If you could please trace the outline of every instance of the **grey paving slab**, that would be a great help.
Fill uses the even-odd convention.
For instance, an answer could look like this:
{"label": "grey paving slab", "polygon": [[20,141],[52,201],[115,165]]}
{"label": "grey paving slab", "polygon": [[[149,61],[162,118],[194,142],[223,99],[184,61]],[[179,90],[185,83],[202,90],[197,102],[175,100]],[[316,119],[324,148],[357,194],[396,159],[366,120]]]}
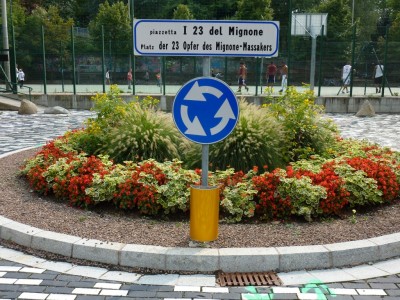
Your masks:
{"label": "grey paving slab", "polygon": [[319,270],[312,270],[308,272],[310,274],[322,282],[327,282],[346,281],[350,281],[358,279],[345,271],[346,270],[334,268],[333,269]]}
{"label": "grey paving slab", "polygon": [[223,248],[219,250],[219,269],[225,272],[234,272],[239,269],[245,272],[250,272],[272,270],[276,270],[280,268],[279,259],[280,259],[278,251],[274,248]]}
{"label": "grey paving slab", "polygon": [[190,271],[205,272],[214,271],[218,268],[219,264],[219,253],[218,249],[196,248],[168,248],[165,253],[165,267],[167,270]]}
{"label": "grey paving slab", "polygon": [[360,265],[362,266],[357,266],[352,268],[348,268],[344,269],[345,272],[350,274],[352,276],[357,279],[364,279],[368,278],[385,276],[389,275],[388,273],[384,271],[373,266],[365,265]]}
{"label": "grey paving slab", "polygon": [[11,241],[23,246],[28,247],[32,246],[31,245],[33,235],[43,231],[43,230],[30,226],[16,222],[9,222],[1,226],[0,237],[5,240]]}
{"label": "grey paving slab", "polygon": [[31,245],[32,248],[50,252],[58,254],[69,257],[73,256],[72,255],[72,251],[74,243],[77,243],[81,238],[74,236],[58,233],[47,231],[42,231],[33,235]]}
{"label": "grey paving slab", "polygon": [[117,265],[119,264],[119,251],[126,245],[121,243],[105,242],[104,241],[96,240],[80,239],[73,244],[72,257],[82,259]]}
{"label": "grey paving slab", "polygon": [[311,246],[306,246],[284,247],[278,247],[277,250],[280,256],[279,269],[285,272],[289,271],[305,269],[319,269],[332,267],[330,257],[330,252],[324,246],[318,245]]}
{"label": "grey paving slab", "polygon": [[137,245],[129,244],[121,249],[120,254],[120,265],[124,266],[137,267],[145,267],[162,270],[166,269],[166,254],[169,248],[156,246]]}
{"label": "grey paving slab", "polygon": [[338,267],[347,266],[376,261],[379,260],[379,249],[377,245],[367,240],[362,240],[358,241],[355,241],[340,243],[324,245],[324,247],[330,251],[332,259],[332,263],[331,267]]}

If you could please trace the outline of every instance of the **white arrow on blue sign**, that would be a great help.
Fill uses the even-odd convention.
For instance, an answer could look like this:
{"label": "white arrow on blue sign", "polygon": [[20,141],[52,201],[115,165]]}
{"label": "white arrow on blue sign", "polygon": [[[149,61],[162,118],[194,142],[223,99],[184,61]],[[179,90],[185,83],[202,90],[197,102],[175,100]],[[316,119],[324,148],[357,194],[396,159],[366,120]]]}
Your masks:
{"label": "white arrow on blue sign", "polygon": [[200,144],[211,144],[220,141],[229,135],[235,127],[239,117],[239,106],[235,95],[231,88],[223,81],[212,77],[200,77],[191,80],[181,87],[174,100],[172,111],[174,121],[178,129],[187,139]]}

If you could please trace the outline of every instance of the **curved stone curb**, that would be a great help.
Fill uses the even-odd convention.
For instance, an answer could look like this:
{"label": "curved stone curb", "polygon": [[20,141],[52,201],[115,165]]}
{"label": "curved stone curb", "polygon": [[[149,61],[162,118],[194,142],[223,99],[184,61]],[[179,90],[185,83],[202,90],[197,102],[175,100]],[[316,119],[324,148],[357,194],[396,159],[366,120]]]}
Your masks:
{"label": "curved stone curb", "polygon": [[23,246],[73,258],[129,267],[142,267],[160,270],[203,272],[212,272],[220,270],[227,272],[244,272],[273,270],[283,272],[302,270],[334,268],[374,262],[400,256],[400,233],[392,234],[369,239],[349,242],[321,245],[286,247],[256,248],[180,248],[118,243],[87,239],[43,230],[10,220],[0,216],[0,238],[16,243]]}
{"label": "curved stone curb", "polygon": [[[73,258],[129,267],[140,267],[161,270],[177,271],[210,272],[221,270],[225,272],[252,272],[270,270],[285,272],[303,270],[334,268],[357,265],[384,260],[400,256],[400,233],[393,234],[362,240],[332,244],[288,247],[250,248],[180,248],[118,243],[83,238],[39,229],[0,216],[0,238],[27,247]],[[26,149],[0,155],[1,158]]]}

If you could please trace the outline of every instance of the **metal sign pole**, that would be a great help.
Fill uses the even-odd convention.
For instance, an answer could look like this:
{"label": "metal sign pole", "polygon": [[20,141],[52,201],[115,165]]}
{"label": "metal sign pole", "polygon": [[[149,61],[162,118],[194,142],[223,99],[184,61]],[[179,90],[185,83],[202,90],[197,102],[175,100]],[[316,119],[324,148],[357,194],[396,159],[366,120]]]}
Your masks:
{"label": "metal sign pole", "polygon": [[[202,186],[206,187],[207,185],[208,187],[208,181],[209,161],[209,144],[202,144]],[[208,77],[210,76],[210,66],[211,66],[210,62],[210,58],[208,55],[207,57],[203,57],[203,76]]]}

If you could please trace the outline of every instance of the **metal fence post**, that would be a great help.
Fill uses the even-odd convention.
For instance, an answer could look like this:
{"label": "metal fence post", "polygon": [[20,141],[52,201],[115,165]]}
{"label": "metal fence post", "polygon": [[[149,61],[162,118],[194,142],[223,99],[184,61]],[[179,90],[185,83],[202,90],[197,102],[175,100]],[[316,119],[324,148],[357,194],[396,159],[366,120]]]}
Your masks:
{"label": "metal fence post", "polygon": [[71,42],[72,60],[72,76],[73,90],[73,94],[76,95],[76,77],[75,60],[75,54],[74,37],[74,26],[71,26]]}
{"label": "metal fence post", "polygon": [[256,91],[255,92],[255,96],[258,96],[258,87],[260,76],[260,58],[258,57],[256,57],[256,77],[255,79],[256,83],[255,87]]}
{"label": "metal fence post", "polygon": [[288,7],[288,28],[287,45],[288,51],[287,49],[288,57],[287,62],[288,68],[287,81],[287,85],[288,87],[290,83],[291,61],[291,41],[292,37],[291,35],[292,17],[292,0],[289,0]]}
{"label": "metal fence post", "polygon": [[165,73],[166,65],[166,60],[165,56],[162,56],[162,66],[161,77],[163,89],[163,93],[161,94],[166,95],[166,80],[165,76],[166,72]]}
{"label": "metal fence post", "polygon": [[389,40],[388,31],[389,26],[387,24],[385,31],[385,38],[386,38],[385,42],[385,46],[384,63],[383,74],[382,91],[381,96],[384,97],[385,92],[384,94],[386,80],[387,68],[387,61],[388,43],[388,38]]}
{"label": "metal fence post", "polygon": [[103,93],[105,93],[105,52],[104,35],[104,26],[102,25],[102,57],[102,79]]}
{"label": "metal fence post", "polygon": [[44,92],[45,96],[47,93],[47,84],[46,67],[46,61],[45,48],[44,31],[44,27],[42,24],[41,28],[41,32],[42,46],[43,70],[43,76]]}
{"label": "metal fence post", "polygon": [[319,98],[321,93],[322,77],[322,63],[324,40],[324,25],[322,25],[320,39],[320,54],[319,69],[318,80],[319,84],[318,89],[318,96]]}
{"label": "metal fence post", "polygon": [[350,97],[352,97],[353,87],[354,68],[355,54],[355,49],[356,31],[356,22],[353,26],[352,46],[352,55],[351,64],[350,81]]}
{"label": "metal fence post", "polygon": [[12,51],[10,51],[10,72],[12,85],[12,89],[14,94],[17,94],[18,90],[17,77],[16,67],[17,69],[16,59],[16,55],[15,38],[14,25],[13,27],[12,17],[11,19],[11,31],[12,47]]}
{"label": "metal fence post", "polygon": [[62,92],[64,92],[64,63],[63,56],[64,54],[62,42],[60,40],[60,44],[61,50],[60,48],[61,56],[61,71],[62,87]]}

